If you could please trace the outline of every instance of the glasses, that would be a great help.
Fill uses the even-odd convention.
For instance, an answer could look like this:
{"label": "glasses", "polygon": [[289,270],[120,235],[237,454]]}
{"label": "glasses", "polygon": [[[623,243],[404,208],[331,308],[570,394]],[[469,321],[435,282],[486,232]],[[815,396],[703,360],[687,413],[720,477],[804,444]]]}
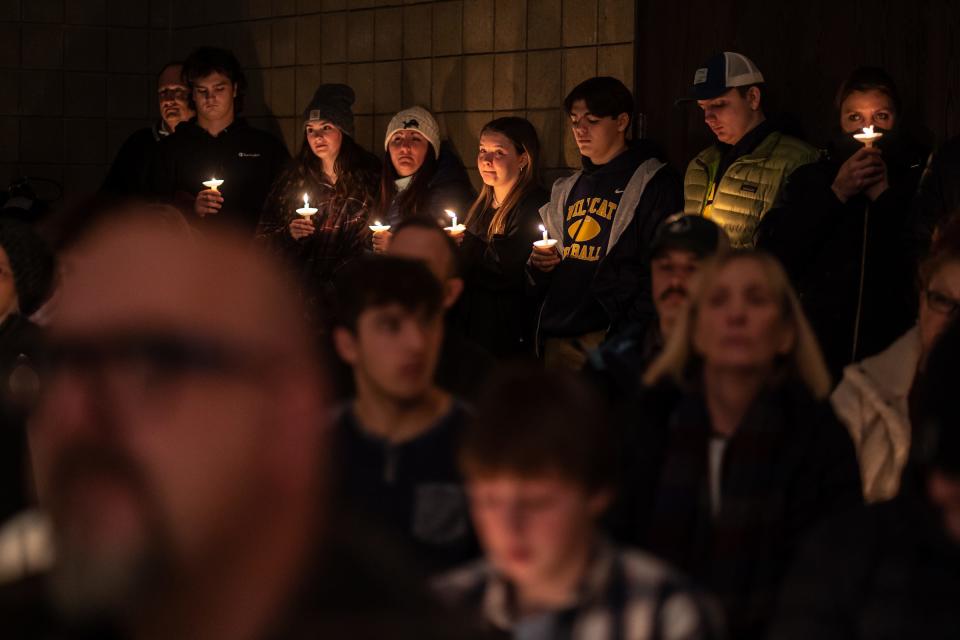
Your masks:
{"label": "glasses", "polygon": [[189,91],[185,89],[165,89],[158,91],[160,101],[186,101],[189,95]]}
{"label": "glasses", "polygon": [[104,338],[71,339],[52,342],[45,346],[34,363],[40,390],[67,375],[84,380],[90,389],[104,394],[116,403],[135,406],[149,404],[152,399],[162,403],[174,386],[199,377],[259,381],[270,375],[277,358],[272,355],[257,352],[205,337],[166,333],[132,333]]}
{"label": "glasses", "polygon": [[925,293],[928,306],[933,310],[937,312],[949,315],[957,315],[960,310],[960,300],[955,299],[929,288]]}

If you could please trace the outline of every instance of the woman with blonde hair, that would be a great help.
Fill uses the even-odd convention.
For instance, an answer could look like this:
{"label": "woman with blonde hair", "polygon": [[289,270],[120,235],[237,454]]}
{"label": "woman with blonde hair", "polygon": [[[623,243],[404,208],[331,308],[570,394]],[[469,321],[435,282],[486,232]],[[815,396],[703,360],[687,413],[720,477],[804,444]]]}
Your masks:
{"label": "woman with blonde hair", "polygon": [[540,238],[539,226],[541,222],[539,208],[549,200],[549,194],[536,182],[540,147],[536,129],[528,120],[518,117],[502,117],[487,123],[480,132],[477,161],[477,167],[484,186],[467,215],[465,233],[460,253],[465,289],[457,309],[456,322],[465,336],[499,357],[510,357],[532,352],[533,307],[525,292],[525,267],[533,242]]}
{"label": "woman with blonde hair", "polygon": [[640,493],[628,497],[625,508],[632,521],[631,542],[641,544],[682,569],[713,591],[725,607],[731,638],[763,637],[781,579],[801,535],[827,516],[862,503],[856,458],[850,439],[825,401],[831,387],[820,350],[780,264],[764,253],[738,251],[714,258],[705,265],[691,293],[690,303],[662,353],[645,374],[639,423],[631,434],[627,486]]}

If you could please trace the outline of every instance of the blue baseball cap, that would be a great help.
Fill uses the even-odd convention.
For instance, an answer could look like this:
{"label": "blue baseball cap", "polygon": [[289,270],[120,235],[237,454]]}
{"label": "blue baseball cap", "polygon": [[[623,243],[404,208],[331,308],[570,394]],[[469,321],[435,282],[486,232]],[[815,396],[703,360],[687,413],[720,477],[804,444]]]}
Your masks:
{"label": "blue baseball cap", "polygon": [[744,55],[733,52],[722,52],[712,56],[695,72],[693,83],[687,96],[677,102],[704,100],[709,100],[717,97],[736,87],[748,86],[763,83],[764,79],[763,75],[752,61]]}

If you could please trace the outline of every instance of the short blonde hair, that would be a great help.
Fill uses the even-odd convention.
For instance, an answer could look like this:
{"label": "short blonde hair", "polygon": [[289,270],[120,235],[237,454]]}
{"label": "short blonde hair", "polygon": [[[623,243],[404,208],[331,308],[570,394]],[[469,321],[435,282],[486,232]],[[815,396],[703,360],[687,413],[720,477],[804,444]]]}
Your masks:
{"label": "short blonde hair", "polygon": [[650,387],[664,380],[670,380],[683,387],[689,386],[700,365],[699,358],[693,350],[693,335],[700,306],[723,269],[735,261],[748,260],[759,266],[775,296],[779,299],[782,319],[791,325],[795,336],[793,347],[786,357],[779,374],[791,374],[803,382],[817,399],[824,399],[829,395],[831,388],[830,377],[816,338],[784,270],[778,261],[769,254],[748,250],[738,250],[718,255],[705,262],[692,288],[689,303],[679,319],[660,356],[652,363],[643,376],[643,384]]}

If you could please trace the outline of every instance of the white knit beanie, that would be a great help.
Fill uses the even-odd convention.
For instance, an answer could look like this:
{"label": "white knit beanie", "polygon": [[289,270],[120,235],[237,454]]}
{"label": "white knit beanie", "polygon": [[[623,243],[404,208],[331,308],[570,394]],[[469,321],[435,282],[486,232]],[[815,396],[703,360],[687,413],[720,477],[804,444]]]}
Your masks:
{"label": "white knit beanie", "polygon": [[440,136],[438,124],[433,116],[426,108],[419,106],[413,106],[396,114],[388,124],[384,144],[385,152],[388,148],[390,140],[396,132],[404,130],[414,130],[422,134],[432,145],[437,159],[440,152]]}

